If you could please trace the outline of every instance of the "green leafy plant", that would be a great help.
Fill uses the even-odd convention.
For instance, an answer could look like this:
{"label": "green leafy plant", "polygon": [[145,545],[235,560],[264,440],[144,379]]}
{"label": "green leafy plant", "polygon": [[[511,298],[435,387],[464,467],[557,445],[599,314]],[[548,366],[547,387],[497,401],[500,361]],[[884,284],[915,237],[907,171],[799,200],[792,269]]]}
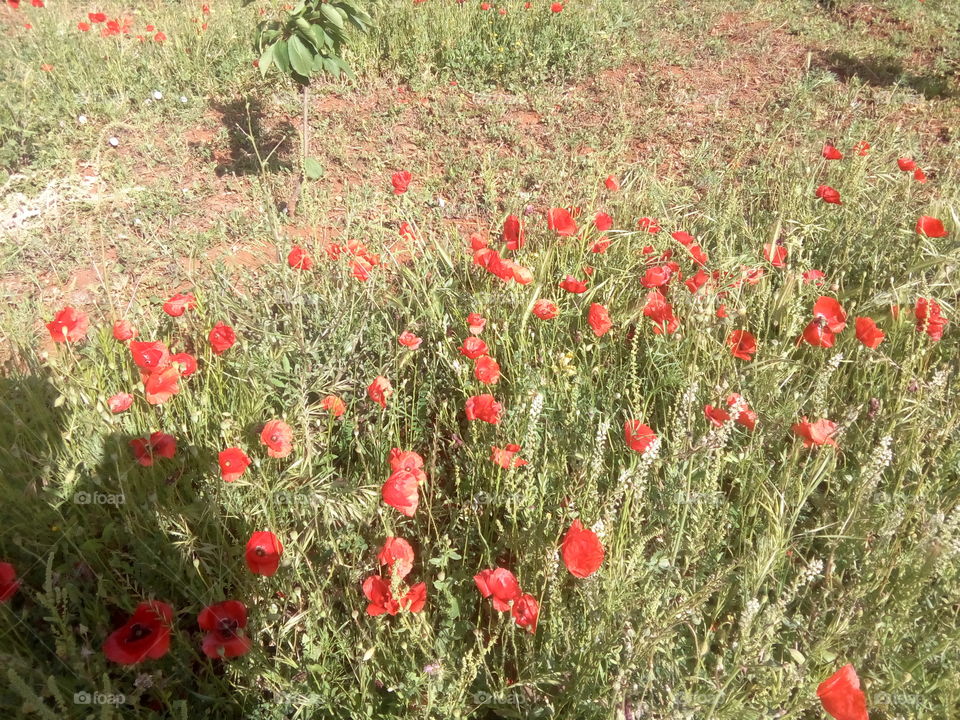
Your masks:
{"label": "green leafy plant", "polygon": [[309,85],[314,75],[327,75],[336,78],[344,76],[354,79],[354,73],[341,55],[350,27],[365,34],[372,25],[371,17],[351,0],[339,0],[335,3],[324,0],[301,0],[284,19],[264,22],[258,27],[257,48],[260,53],[258,65],[263,77],[273,67],[288,76],[302,88],[303,113],[302,118],[302,172],[288,207],[288,212],[291,216],[295,213],[296,201],[304,178],[317,179],[323,175],[322,165],[309,155]]}

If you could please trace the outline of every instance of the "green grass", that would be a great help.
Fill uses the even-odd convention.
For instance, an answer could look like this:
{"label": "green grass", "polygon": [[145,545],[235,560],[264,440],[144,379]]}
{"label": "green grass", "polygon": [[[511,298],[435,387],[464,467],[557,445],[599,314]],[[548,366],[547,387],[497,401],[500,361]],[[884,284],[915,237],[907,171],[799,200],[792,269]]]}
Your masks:
{"label": "green grass", "polygon": [[[573,3],[558,15],[509,6],[504,36],[565,51],[531,60],[517,47],[500,64],[488,31],[496,12],[430,0],[380,7],[378,31],[350,49],[359,84],[317,86],[311,136],[327,175],[303,188],[296,220],[279,213],[296,164],[297,90],[261,80],[249,62],[258,5],[214,7],[206,34],[195,32],[201,6],[166,4],[137,8],[138,24],[153,22],[169,36],[163,46],[133,44],[71,30],[89,9],[21,9],[36,27],[2,38],[16,82],[3,90],[3,145],[11,189],[32,200],[56,182],[39,218],[0,233],[0,280],[10,302],[0,313],[0,522],[0,560],[16,564],[23,586],[0,610],[1,708],[10,717],[369,718],[821,718],[816,684],[850,661],[862,678],[872,719],[956,717],[960,638],[960,393],[957,386],[960,200],[956,149],[936,133],[955,130],[956,98],[924,92],[948,84],[958,45],[934,32],[956,15],[948,4],[889,3],[889,15],[911,25],[889,42],[842,14],[803,1],[776,5]],[[643,315],[646,245],[673,252],[686,277],[694,271],[674,230],[695,234],[715,271],[766,268],[758,285],[692,294],[675,280],[668,294],[681,325],[675,335],[656,335]],[[389,534],[409,539],[417,553],[410,581],[428,583],[424,612],[370,618],[361,588]],[[201,367],[166,404],[149,406],[128,350],[109,333],[121,315],[137,325],[141,336],[196,355]],[[817,55],[824,46],[860,59],[891,53],[905,64],[899,79],[841,78],[820,62],[761,77],[762,92],[721,73],[783,49],[791,41]],[[170,653],[129,669],[105,660],[100,644],[144,598],[170,602],[175,612]],[[528,245],[513,255],[535,275],[528,286],[506,285],[472,264],[466,235],[480,229],[496,245],[507,213],[524,216]],[[196,616],[206,605],[230,598],[247,604],[253,651],[229,662],[204,658]],[[530,635],[480,597],[471,577],[497,564],[510,569],[541,605],[539,627]],[[415,517],[403,517],[379,499],[394,446],[422,454],[428,479]],[[558,543],[575,517],[599,529],[607,554],[598,574],[580,581],[557,562]],[[588,253],[588,238],[556,238],[540,211],[580,205],[582,228],[602,209],[615,219],[606,254]],[[347,259],[327,260],[319,239],[293,232],[320,226],[361,241],[384,260],[365,284],[352,279]],[[795,345],[820,294],[840,299],[849,323],[832,350]],[[481,385],[459,352],[471,311],[489,318],[482,335],[504,375],[492,389]],[[249,573],[242,554],[251,531],[274,530],[286,546],[281,568],[271,579]],[[53,346],[42,325],[68,301],[91,313],[85,342]],[[740,392],[759,415],[757,430],[711,427],[702,410]],[[145,469],[135,463],[127,442],[159,429],[177,436],[177,456]],[[790,428],[802,415],[839,423],[838,447],[804,449]],[[915,331],[912,308],[917,297],[936,297],[950,323],[939,343]],[[663,441],[657,457],[645,459],[625,447],[622,423],[635,417],[652,426]],[[272,417],[294,426],[295,450],[287,459],[267,458],[258,431]],[[465,420],[464,401],[491,391],[506,409],[498,427]],[[215,455],[229,445],[243,448],[254,463],[235,484],[221,481]],[[753,331],[760,347],[751,364],[731,357],[724,338],[734,327]],[[852,327],[856,316],[872,316],[888,336],[876,351],[860,346]],[[390,254],[402,220],[417,227],[416,256],[406,265]],[[504,472],[490,461],[490,447],[518,443],[529,466]],[[180,288],[193,288],[199,307],[173,320],[159,306]],[[220,320],[235,327],[238,345],[215,357],[205,337]],[[608,306],[615,327],[597,339],[585,320],[591,302]],[[761,258],[762,245],[779,237],[789,250],[788,267],[776,270]],[[381,374],[396,390],[383,411],[366,396],[366,386]],[[295,273],[282,260],[295,242],[311,251],[314,270]],[[947,238],[920,238],[912,229],[919,214],[943,219]],[[568,295],[556,283],[593,266],[587,294]],[[923,185],[896,169],[898,156],[913,155],[931,176]],[[77,169],[87,163],[103,181],[100,195],[80,192]],[[75,704],[75,693],[123,693],[118,706]],[[558,302],[560,317],[540,322],[529,310],[540,296]],[[416,176],[408,194],[392,195],[389,174],[404,167]],[[940,60],[923,74],[908,59],[943,42]],[[105,399],[122,390],[137,396],[130,411],[113,416]],[[69,287],[77,271],[94,265],[102,279],[82,292]],[[825,182],[842,192],[843,206],[823,205],[812,193]],[[319,405],[331,393],[347,401],[347,414],[335,421]],[[79,503],[78,493],[123,494],[122,505]],[[665,231],[653,235],[635,230],[640,216],[658,217]],[[848,155],[832,164],[818,155],[827,138]],[[425,339],[413,353],[395,340],[406,329]],[[257,268],[228,262],[239,251],[259,253]],[[752,23],[766,23],[746,42],[729,34]],[[801,281],[809,268],[827,273],[820,288]],[[601,183],[613,172],[624,187],[612,194]],[[861,139],[874,146],[865,158],[849,151]],[[719,31],[726,12],[744,13]]]}

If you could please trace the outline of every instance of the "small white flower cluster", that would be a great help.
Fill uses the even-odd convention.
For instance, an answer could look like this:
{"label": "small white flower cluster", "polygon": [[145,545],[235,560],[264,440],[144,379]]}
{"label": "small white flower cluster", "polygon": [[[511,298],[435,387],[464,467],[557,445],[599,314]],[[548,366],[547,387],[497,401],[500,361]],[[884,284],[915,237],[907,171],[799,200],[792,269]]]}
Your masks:
{"label": "small white flower cluster", "polygon": [[532,397],[528,418],[527,431],[522,446],[527,452],[531,452],[535,449],[537,433],[537,425],[544,406],[544,395],[538,392]]}
{"label": "small white flower cluster", "polygon": [[742,632],[749,628],[759,612],[761,607],[760,601],[755,598],[751,598],[746,604],[746,605],[740,616],[739,625]]}
{"label": "small white flower cluster", "polygon": [[890,448],[892,441],[892,436],[884,436],[872,453],[862,472],[860,483],[860,492],[866,496],[872,496],[882,476],[884,469],[890,466],[893,460],[893,453]]}
{"label": "small white flower cluster", "polygon": [[595,440],[595,446],[591,464],[591,477],[595,478],[599,476],[603,460],[603,455],[607,437],[611,424],[609,417],[601,419],[598,425]]}

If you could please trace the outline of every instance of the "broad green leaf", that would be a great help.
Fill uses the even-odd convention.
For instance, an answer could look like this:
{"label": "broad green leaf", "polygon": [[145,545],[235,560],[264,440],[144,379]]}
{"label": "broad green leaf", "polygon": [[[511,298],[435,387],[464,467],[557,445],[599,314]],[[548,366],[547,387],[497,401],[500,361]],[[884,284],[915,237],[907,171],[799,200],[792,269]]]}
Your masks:
{"label": "broad green leaf", "polygon": [[258,61],[258,66],[262,76],[264,77],[274,60],[274,53],[276,45],[274,44],[269,44],[263,51]]}
{"label": "broad green leaf", "polygon": [[320,10],[329,21],[331,23],[338,28],[342,29],[344,26],[344,21],[337,9],[328,4],[320,4]]}
{"label": "broad green leaf", "polygon": [[304,171],[307,178],[313,180],[317,180],[323,177],[325,173],[324,167],[314,158],[309,157],[304,160]]}
{"label": "broad green leaf", "polygon": [[306,46],[299,36],[294,35],[289,38],[288,43],[290,62],[295,72],[305,78],[309,78],[312,74],[314,57],[312,52]]}
{"label": "broad green leaf", "polygon": [[282,72],[289,74],[291,71],[289,56],[288,45],[286,40],[279,40],[274,46],[274,51],[273,58],[275,63]]}

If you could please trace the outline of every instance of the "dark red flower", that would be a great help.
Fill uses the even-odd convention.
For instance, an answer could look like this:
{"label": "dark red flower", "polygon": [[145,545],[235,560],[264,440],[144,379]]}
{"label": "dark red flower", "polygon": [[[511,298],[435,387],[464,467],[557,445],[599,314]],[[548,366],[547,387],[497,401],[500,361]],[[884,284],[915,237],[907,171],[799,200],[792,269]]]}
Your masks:
{"label": "dark red flower", "polygon": [[829,144],[824,144],[822,151],[822,155],[825,159],[832,160],[839,160],[843,159],[843,154],[835,147]]}
{"label": "dark red flower", "polygon": [[947,319],[942,316],[941,311],[941,305],[935,300],[921,297],[917,299],[914,312],[916,321],[916,330],[919,332],[925,332],[932,340],[937,341],[941,340],[944,331],[948,323]]}
{"label": "dark red flower", "polygon": [[414,551],[409,542],[402,538],[396,537],[387,537],[378,554],[378,562],[382,565],[386,565],[391,572],[397,577],[404,578],[411,572],[415,556]]}
{"label": "dark red flower", "polygon": [[501,414],[503,409],[501,404],[495,400],[494,396],[489,394],[482,394],[484,395],[473,396],[467,399],[465,407],[466,416],[468,421],[479,420],[492,424],[498,424],[501,418]]}
{"label": "dark red flower", "polygon": [[483,316],[477,313],[470,313],[467,317],[466,321],[468,326],[469,332],[473,335],[478,335],[482,333],[487,321]]}
{"label": "dark red flower", "polygon": [[871,147],[870,143],[864,141],[860,141],[854,145],[853,149],[858,155],[862,156],[866,156]]}
{"label": "dark red flower", "polygon": [[46,324],[51,338],[54,342],[78,342],[85,337],[89,324],[88,315],[70,306],[66,307],[57,313],[52,321]]}
{"label": "dark red flower", "polygon": [[733,356],[746,361],[751,361],[757,349],[756,339],[749,331],[743,330],[733,330],[727,338],[727,343],[730,347]]}
{"label": "dark red flower", "polygon": [[520,585],[513,573],[507,569],[498,567],[494,569],[486,569],[474,576],[475,583],[483,598],[492,598],[494,608],[498,611],[503,612],[510,611],[511,603],[519,599],[521,595]]}
{"label": "dark red flower", "polygon": [[647,217],[643,217],[638,220],[637,225],[638,229],[644,230],[652,234],[659,233],[661,229],[657,219]]}
{"label": "dark red flower", "polygon": [[815,193],[816,197],[822,199],[824,202],[832,204],[842,204],[839,192],[830,186],[824,185],[817,186]]}
{"label": "dark red flower", "polygon": [[900,170],[906,172],[914,171],[917,167],[915,161],[910,158],[906,157],[898,158],[897,163]]}
{"label": "dark red flower", "polygon": [[914,180],[921,183],[925,183],[927,181],[927,177],[925,173],[921,168],[917,167],[914,171]]}
{"label": "dark red flower", "polygon": [[609,331],[613,325],[607,309],[602,305],[598,303],[592,303],[588,312],[588,321],[594,333],[597,337],[601,337]]}
{"label": "dark red flower", "polygon": [[783,245],[772,243],[766,243],[763,247],[763,257],[771,263],[774,267],[781,268],[785,267],[788,253],[787,248]]}
{"label": "dark red flower", "polygon": [[233,482],[241,477],[250,464],[250,460],[246,454],[240,448],[232,447],[219,452],[218,457],[218,461],[223,481],[228,482]]}
{"label": "dark red flower", "polygon": [[573,236],[577,231],[577,226],[568,210],[561,208],[551,208],[548,212],[548,228],[555,231],[560,236]]}
{"label": "dark red flower", "polygon": [[846,314],[836,299],[826,296],[820,296],[815,303],[813,307],[814,318],[822,321],[832,332],[837,333],[845,329],[846,325]]}
{"label": "dark red flower", "polygon": [[96,13],[88,13],[88,18],[92,24],[97,24],[106,22],[107,18],[106,14],[100,12]]}
{"label": "dark red flower", "polygon": [[916,233],[922,236],[933,238],[939,238],[946,237],[948,234],[943,224],[939,219],[929,216],[922,216],[917,220],[916,227]]}
{"label": "dark red flower", "polygon": [[505,243],[507,248],[515,251],[521,249],[525,243],[525,233],[520,219],[515,215],[511,214],[504,221],[502,233],[502,238]]}
{"label": "dark red flower", "polygon": [[[742,408],[737,418],[736,423],[750,430],[754,430],[756,425],[757,417],[756,411],[755,413],[744,400],[741,404]],[[738,394],[733,392],[727,399],[727,404],[730,408],[743,398]]]}
{"label": "dark red flower", "polygon": [[185,311],[196,307],[196,300],[194,295],[178,293],[163,304],[163,311],[171,317],[179,317],[183,315]]}
{"label": "dark red flower", "polygon": [[651,267],[646,270],[641,282],[642,285],[647,288],[657,288],[662,287],[668,284],[672,276],[673,272],[670,267],[664,265]]}
{"label": "dark red flower", "polygon": [[604,184],[607,189],[611,191],[616,191],[620,189],[620,184],[614,175],[610,175],[604,180]]}
{"label": "dark red flower", "polygon": [[274,575],[278,569],[283,550],[282,544],[274,533],[269,531],[259,531],[253,533],[248,541],[245,551],[245,562],[252,573],[269,577]]}
{"label": "dark red flower", "polygon": [[657,438],[656,434],[651,427],[642,423],[638,420],[627,420],[624,425],[624,433],[625,441],[629,448],[635,452],[644,453]]}
{"label": "dark red flower", "polygon": [[560,13],[564,9],[564,5],[559,2],[553,2],[550,7],[552,13]]}
{"label": "dark red flower", "polygon": [[474,367],[474,374],[477,380],[486,385],[493,385],[497,383],[500,377],[500,366],[494,359],[487,355],[476,359]]}
{"label": "dark red flower", "polygon": [[160,341],[146,342],[132,341],[129,346],[134,362],[140,369],[148,371],[163,367],[168,364],[170,355],[166,345]]}
{"label": "dark red flower", "polygon": [[177,444],[176,439],[171,435],[159,431],[151,434],[149,438],[133,438],[129,444],[138,463],[145,467],[152,466],[156,458],[172,459],[175,455]]}
{"label": "dark red flower", "polygon": [[210,332],[208,338],[213,351],[218,356],[233,346],[236,341],[236,337],[233,328],[222,323],[217,323]]}
{"label": "dark red flower", "polygon": [[11,564],[6,562],[0,562],[0,602],[8,602],[18,590],[20,582],[17,578],[15,567]]}
{"label": "dark red flower", "polygon": [[324,397],[320,404],[321,409],[328,411],[335,417],[340,417],[346,412],[346,404],[338,397],[334,395],[330,395],[325,397]]}
{"label": "dark red flower", "polygon": [[290,268],[300,270],[310,270],[313,266],[313,261],[309,254],[300,246],[294,246],[288,255],[287,261]]}
{"label": "dark red flower", "polygon": [[648,293],[644,307],[643,314],[654,322],[654,334],[672,334],[679,328],[679,321],[673,314],[672,306],[659,289],[654,289]]}
{"label": "dark red flower", "polygon": [[398,343],[412,350],[418,349],[422,343],[422,339],[409,331],[403,331],[398,338]]}
{"label": "dark red flower", "polygon": [[874,349],[884,340],[885,336],[884,332],[878,328],[874,320],[868,317],[856,317],[855,324],[856,336],[859,341],[869,348]]}
{"label": "dark red flower", "polygon": [[266,422],[260,434],[261,443],[268,448],[268,456],[274,458],[283,458],[289,455],[292,451],[293,429],[284,421],[277,419]]}
{"label": "dark red flower", "polygon": [[115,414],[122,413],[131,407],[134,399],[132,395],[128,393],[118,393],[108,398],[107,403],[111,412]]}
{"label": "dark red flower", "polygon": [[171,606],[166,603],[157,601],[141,602],[126,623],[108,636],[102,646],[102,650],[106,658],[117,663],[127,665],[137,664],[147,659],[158,659],[169,651],[170,630],[173,614]]}
{"label": "dark red flower", "polygon": [[818,285],[822,285],[826,274],[819,270],[813,269],[804,272],[802,275],[804,283]]}
{"label": "dark red flower", "polygon": [[244,655],[251,649],[252,643],[244,631],[247,625],[247,612],[244,603],[234,600],[228,600],[205,607],[198,616],[198,624],[205,634],[202,644],[202,650],[207,657],[214,659],[222,658],[229,659]]}
{"label": "dark red flower", "polygon": [[792,432],[803,439],[804,447],[809,448],[815,445],[837,445],[832,436],[837,431],[837,424],[827,419],[820,419],[813,423],[808,422],[806,415],[801,421],[792,425]]}
{"label": "dark red flower", "polygon": [[380,576],[376,575],[367,578],[363,584],[363,591],[369,602],[366,612],[372,616],[384,614],[396,615],[400,611],[419,612],[423,609],[426,599],[426,584],[421,582],[410,588],[400,600],[394,598],[390,583]]}
{"label": "dark red flower", "polygon": [[539,615],[539,606],[537,601],[531,594],[522,594],[515,602],[512,609],[512,615],[517,625],[527,629],[531,634],[535,633]]}
{"label": "dark red flower", "polygon": [[404,451],[398,448],[392,448],[388,459],[392,471],[404,470],[418,476],[419,482],[425,482],[426,478],[425,474],[423,474],[424,460],[419,454],[413,451]]}
{"label": "dark red flower", "polygon": [[818,685],[817,692],[825,711],[837,720],[869,720],[865,696],[860,687],[860,682],[852,664],[847,664]]}
{"label": "dark red flower", "polygon": [[406,192],[412,180],[412,174],[408,171],[404,170],[394,173],[392,176],[391,181],[395,194],[402,194]]}
{"label": "dark red flower", "polygon": [[613,227],[613,220],[609,214],[603,212],[599,212],[595,215],[594,224],[596,229],[601,232],[605,232]]}
{"label": "dark red flower", "polygon": [[604,548],[596,533],[592,530],[583,526],[581,520],[575,519],[562,541],[561,552],[563,561],[569,572],[580,579],[588,577],[598,570],[604,560]]}
{"label": "dark red flower", "polygon": [[178,370],[181,378],[186,378],[196,372],[197,368],[197,361],[193,356],[187,353],[177,353],[169,356],[169,364]]}

